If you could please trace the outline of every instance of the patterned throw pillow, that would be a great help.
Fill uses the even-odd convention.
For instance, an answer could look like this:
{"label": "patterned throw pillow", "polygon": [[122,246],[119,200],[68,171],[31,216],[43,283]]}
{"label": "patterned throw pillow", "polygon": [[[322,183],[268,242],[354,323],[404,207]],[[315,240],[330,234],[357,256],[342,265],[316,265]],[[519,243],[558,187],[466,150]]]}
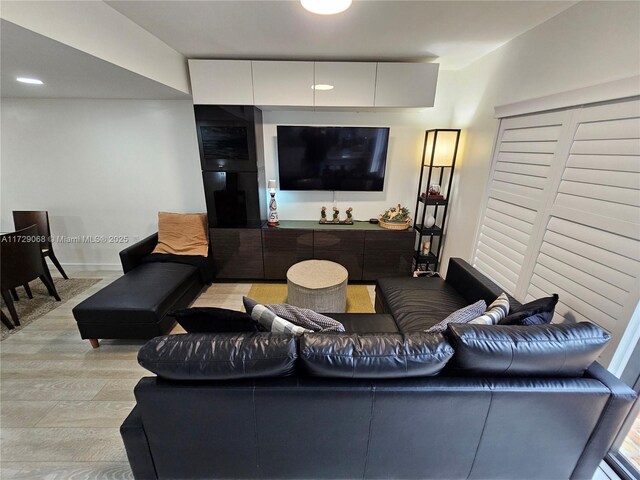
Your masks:
{"label": "patterned throw pillow", "polygon": [[243,303],[248,314],[250,314],[252,319],[257,322],[269,331],[276,333],[285,333],[292,334],[299,337],[305,333],[313,333],[313,331],[296,325],[278,316],[265,306],[260,304],[249,298],[243,296]]}
{"label": "patterned throw pillow", "polygon": [[479,301],[455,311],[440,322],[426,330],[427,333],[434,333],[443,332],[446,330],[449,323],[467,323],[483,314],[486,310],[486,304],[484,300],[479,300]]}
{"label": "patterned throw pillow", "polygon": [[310,329],[317,332],[345,332],[344,326],[339,322],[329,317],[316,312],[312,310],[287,304],[268,304],[266,307],[280,317],[285,319],[299,326]]}
{"label": "patterned throw pillow", "polygon": [[495,301],[490,304],[486,312],[482,315],[469,322],[471,324],[477,324],[496,325],[501,320],[507,316],[509,312],[510,304],[507,295],[503,292]]}

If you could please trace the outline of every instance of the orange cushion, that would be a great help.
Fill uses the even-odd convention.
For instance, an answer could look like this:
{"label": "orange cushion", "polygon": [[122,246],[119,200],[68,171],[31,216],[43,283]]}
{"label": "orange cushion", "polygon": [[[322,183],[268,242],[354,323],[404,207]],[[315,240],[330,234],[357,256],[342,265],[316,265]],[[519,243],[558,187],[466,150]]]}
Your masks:
{"label": "orange cushion", "polygon": [[208,256],[208,241],[207,218],[206,214],[180,214],[176,213],[158,212],[158,243],[153,252],[158,253],[182,255],[191,255]]}

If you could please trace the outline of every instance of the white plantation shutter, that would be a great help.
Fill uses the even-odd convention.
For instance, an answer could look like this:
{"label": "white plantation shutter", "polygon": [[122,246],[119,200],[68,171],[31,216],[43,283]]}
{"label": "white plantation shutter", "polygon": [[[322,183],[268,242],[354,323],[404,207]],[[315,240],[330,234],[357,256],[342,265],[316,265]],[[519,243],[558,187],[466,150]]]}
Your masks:
{"label": "white plantation shutter", "polygon": [[[593,321],[613,334],[614,342],[618,342],[639,299],[640,281],[640,101],[628,101],[577,110],[569,132],[573,134],[556,194],[545,217],[546,226],[525,300],[529,300],[557,292],[561,296],[554,321]],[[606,358],[610,357],[614,350],[609,347]]]}
{"label": "white plantation shutter", "polygon": [[[554,321],[590,321],[598,324],[613,334],[613,340],[601,359],[609,361],[640,298],[640,100],[633,100],[556,112],[560,127],[545,135],[539,130],[536,142],[550,142],[549,138],[556,137],[554,149],[550,143],[537,147],[552,155],[549,162],[527,163],[527,170],[519,169],[517,174],[531,178],[523,179],[505,176],[504,154],[509,147],[504,141],[514,119],[522,124],[527,118],[541,129],[540,115],[503,119],[497,144],[484,219],[479,231],[475,261],[476,267],[522,301],[526,302],[555,293],[560,297]],[[543,186],[536,191],[509,186],[510,200],[505,207],[503,181],[533,188],[540,185],[540,178]],[[526,138],[528,159],[534,158],[531,138]],[[496,238],[495,230],[504,233],[505,238]],[[522,131],[519,140],[526,134],[533,135],[534,127],[531,132]],[[524,196],[529,203],[519,200]],[[513,168],[510,161],[507,169]]]}
{"label": "white plantation shutter", "polygon": [[473,265],[487,275],[509,293],[514,294],[524,264],[537,216],[543,205],[545,190],[561,132],[569,115],[564,112],[506,119],[502,121],[495,150],[492,175],[489,185],[488,197],[480,229]]}

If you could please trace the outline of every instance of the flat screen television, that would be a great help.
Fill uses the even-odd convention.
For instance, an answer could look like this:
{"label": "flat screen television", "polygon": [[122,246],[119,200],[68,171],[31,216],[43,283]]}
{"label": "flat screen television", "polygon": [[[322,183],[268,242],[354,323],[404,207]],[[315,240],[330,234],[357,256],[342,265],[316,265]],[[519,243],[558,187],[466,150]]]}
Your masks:
{"label": "flat screen television", "polygon": [[277,126],[279,184],[280,190],[374,191],[383,191],[389,133],[389,128],[350,127]]}

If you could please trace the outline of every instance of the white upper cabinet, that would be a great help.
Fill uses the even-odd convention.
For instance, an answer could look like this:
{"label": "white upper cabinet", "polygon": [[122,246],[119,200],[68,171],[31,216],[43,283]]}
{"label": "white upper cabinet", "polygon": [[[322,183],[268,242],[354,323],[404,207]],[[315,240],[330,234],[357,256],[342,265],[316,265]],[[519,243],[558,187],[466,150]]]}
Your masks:
{"label": "white upper cabinet", "polygon": [[241,105],[254,105],[251,65],[251,61],[233,60],[189,60],[189,67],[193,99],[194,104]]}
{"label": "white upper cabinet", "polygon": [[282,61],[252,61],[254,94],[254,105],[280,106],[313,106],[314,62]]}
{"label": "white upper cabinet", "polygon": [[322,106],[330,107],[334,106],[347,107],[374,107],[376,67],[376,62],[315,62],[315,84],[334,86],[329,90],[314,90],[315,100],[315,107]]}
{"label": "white upper cabinet", "polygon": [[[241,105],[308,107],[352,107],[356,108],[387,107],[433,107],[439,64],[407,63],[342,62],[274,61],[230,60],[189,60],[193,100],[194,104]],[[313,85],[329,85],[334,87],[328,90],[313,89]]]}
{"label": "white upper cabinet", "polygon": [[375,107],[432,107],[434,103],[439,64],[430,63],[378,63],[376,79]]}

